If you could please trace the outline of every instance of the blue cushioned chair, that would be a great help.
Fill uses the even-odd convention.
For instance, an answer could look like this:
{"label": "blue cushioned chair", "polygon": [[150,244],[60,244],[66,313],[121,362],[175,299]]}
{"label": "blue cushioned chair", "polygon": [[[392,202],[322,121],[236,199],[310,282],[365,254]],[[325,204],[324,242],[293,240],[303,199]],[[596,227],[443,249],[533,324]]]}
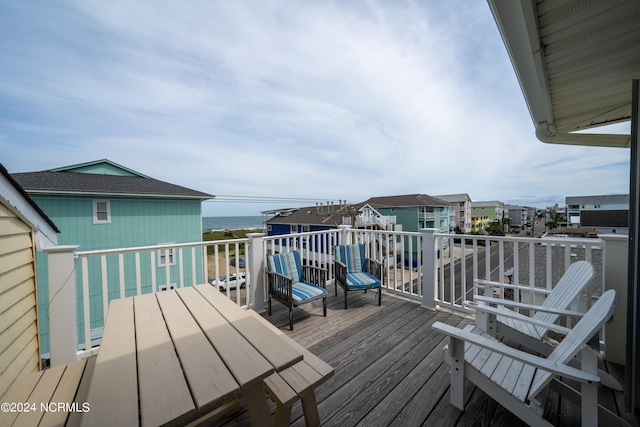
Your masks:
{"label": "blue cushioned chair", "polygon": [[290,330],[293,330],[293,307],[319,299],[323,299],[323,314],[326,318],[326,301],[327,291],[325,287],[326,279],[326,270],[318,267],[302,265],[299,251],[284,253],[268,256],[267,261],[267,275],[269,291],[268,314],[271,315],[271,300],[274,299],[289,307],[289,318]]}
{"label": "blue cushioned chair", "polygon": [[344,299],[344,306],[347,310],[347,292],[357,290],[378,289],[378,305],[381,305],[381,279],[382,267],[381,262],[365,257],[365,248],[363,244],[358,244],[354,245],[340,245],[335,247],[335,274],[336,286],[335,291],[337,297],[337,286],[339,285],[345,290]]}

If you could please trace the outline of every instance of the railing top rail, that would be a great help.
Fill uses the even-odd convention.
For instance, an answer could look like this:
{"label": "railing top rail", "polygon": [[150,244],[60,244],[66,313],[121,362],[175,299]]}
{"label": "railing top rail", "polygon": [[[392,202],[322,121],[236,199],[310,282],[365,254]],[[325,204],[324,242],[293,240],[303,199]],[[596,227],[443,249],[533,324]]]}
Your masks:
{"label": "railing top rail", "polygon": [[358,229],[350,229],[347,231],[354,233],[378,234],[385,235],[399,235],[416,236],[420,236],[423,234],[419,232],[403,231],[381,230]]}
{"label": "railing top rail", "polygon": [[587,246],[602,245],[603,241],[598,238],[577,238],[543,237],[539,238],[535,237],[496,236],[486,235],[460,234],[455,234],[439,233],[439,232],[434,235],[440,237],[483,240],[504,241],[512,242],[513,241],[526,243],[533,242],[543,243],[574,244],[582,244]]}
{"label": "railing top rail", "polygon": [[190,247],[198,247],[225,244],[247,243],[250,238],[238,238],[240,239],[217,240],[170,244],[166,244],[123,248],[85,251],[79,251],[75,253],[74,257],[85,257],[99,255],[117,254],[121,253],[136,252],[141,252],[162,249],[166,249]]}
{"label": "railing top rail", "polygon": [[265,240],[273,240],[291,238],[299,237],[304,236],[321,235],[326,234],[337,234],[341,231],[337,229],[332,229],[328,230],[325,230],[309,232],[305,232],[291,233],[275,235],[267,236],[264,237]]}

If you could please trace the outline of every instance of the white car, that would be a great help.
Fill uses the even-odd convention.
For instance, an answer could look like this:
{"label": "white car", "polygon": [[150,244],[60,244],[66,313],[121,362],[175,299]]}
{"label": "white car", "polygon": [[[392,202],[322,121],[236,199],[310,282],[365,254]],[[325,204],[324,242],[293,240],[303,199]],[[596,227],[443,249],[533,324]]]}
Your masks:
{"label": "white car", "polygon": [[246,278],[246,274],[243,272],[239,273],[233,273],[227,276],[221,276],[219,280],[214,280],[210,283],[221,291],[226,291],[227,287],[230,289],[236,289],[239,284],[240,289],[245,287]]}

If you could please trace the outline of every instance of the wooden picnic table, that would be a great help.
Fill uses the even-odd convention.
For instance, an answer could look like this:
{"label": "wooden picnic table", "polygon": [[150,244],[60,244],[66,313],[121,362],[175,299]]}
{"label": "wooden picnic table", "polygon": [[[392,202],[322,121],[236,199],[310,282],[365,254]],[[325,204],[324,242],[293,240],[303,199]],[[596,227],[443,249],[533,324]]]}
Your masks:
{"label": "wooden picnic table", "polygon": [[273,329],[235,304],[208,284],[111,301],[101,343],[90,384],[87,399],[91,410],[82,415],[82,426],[111,425],[133,426],[182,425],[210,416],[243,398],[252,426],[271,424],[263,381],[275,372],[284,371],[302,361],[305,351],[285,335],[276,333]]}

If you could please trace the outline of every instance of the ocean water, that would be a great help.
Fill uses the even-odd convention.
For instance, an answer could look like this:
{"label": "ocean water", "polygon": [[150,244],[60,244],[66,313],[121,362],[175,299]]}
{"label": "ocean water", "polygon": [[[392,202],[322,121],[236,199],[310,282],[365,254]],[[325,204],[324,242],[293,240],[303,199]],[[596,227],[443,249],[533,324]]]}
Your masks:
{"label": "ocean water", "polygon": [[229,217],[202,217],[202,226],[203,232],[209,231],[220,230],[258,229],[263,229],[263,216],[231,216]]}

